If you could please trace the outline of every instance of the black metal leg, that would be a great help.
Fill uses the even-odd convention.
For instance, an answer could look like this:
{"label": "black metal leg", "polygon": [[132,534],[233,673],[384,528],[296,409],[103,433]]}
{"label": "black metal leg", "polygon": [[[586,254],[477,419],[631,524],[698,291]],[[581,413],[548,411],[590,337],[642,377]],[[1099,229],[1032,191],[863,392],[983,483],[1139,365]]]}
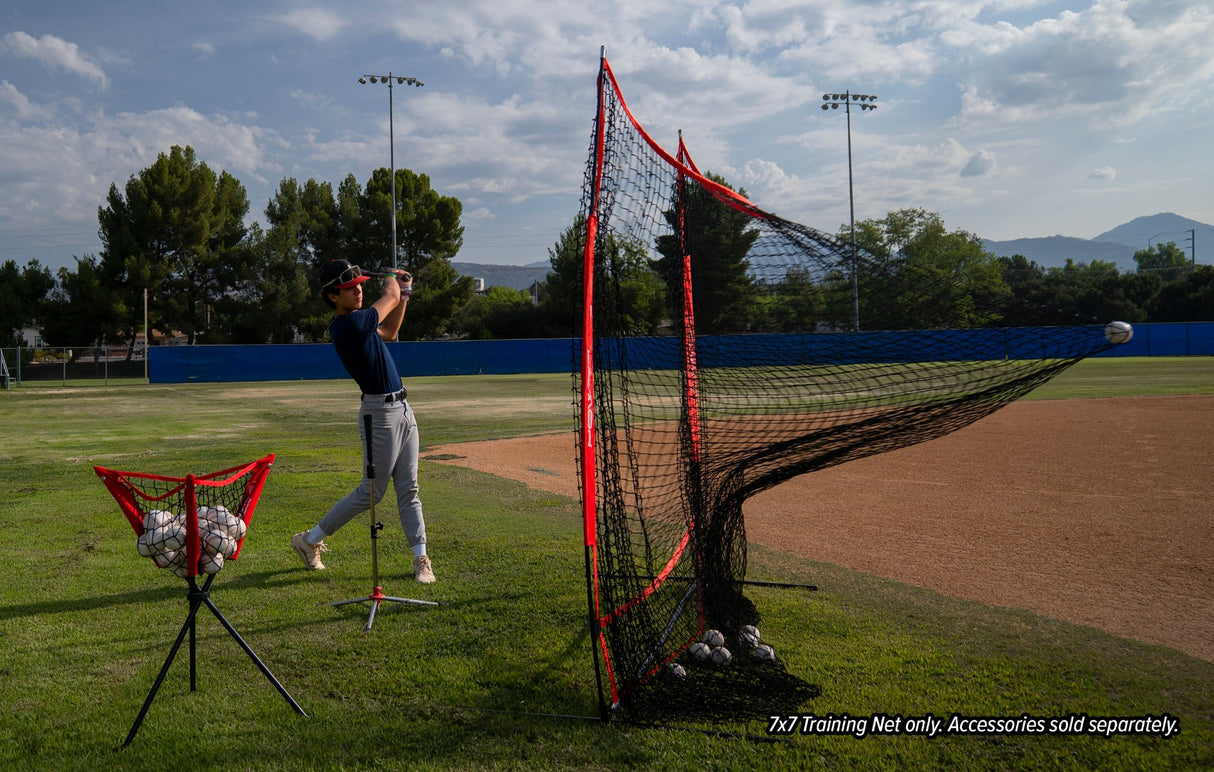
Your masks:
{"label": "black metal leg", "polygon": [[196,692],[196,618],[191,620],[189,632],[190,670],[190,692]]}
{"label": "black metal leg", "polygon": [[195,618],[198,609],[202,601],[191,596],[189,613],[161,669],[158,674],[122,747],[128,747],[133,740],[180,647],[187,633],[192,632]]}
{"label": "black metal leg", "polygon": [[189,602],[189,613],[132,726],[122,747],[128,747],[134,739],[168,671],[188,633],[190,637],[190,691],[195,692],[196,615],[201,605],[205,604],[260,670],[299,715],[307,715],[211,601],[209,595],[209,588],[214,575],[208,577],[201,589],[191,577],[187,595]]}
{"label": "black metal leg", "polygon": [[203,601],[229,633],[238,643],[263,674],[275,687],[298,714],[306,716],[307,715],[243,639],[209,599],[204,597]]}
{"label": "black metal leg", "polygon": [[[189,578],[189,587],[187,596],[193,604],[209,597],[209,589],[215,575],[208,575],[202,587],[199,588],[194,577]],[[190,625],[190,685],[189,689],[191,693],[196,691],[196,625],[197,621],[195,616]]]}

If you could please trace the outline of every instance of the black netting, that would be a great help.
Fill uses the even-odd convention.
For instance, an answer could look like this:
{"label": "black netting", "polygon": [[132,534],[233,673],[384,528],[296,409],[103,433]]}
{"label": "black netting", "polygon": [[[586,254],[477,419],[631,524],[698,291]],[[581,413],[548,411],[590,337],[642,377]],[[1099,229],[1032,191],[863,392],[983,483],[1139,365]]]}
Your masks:
{"label": "black netting", "polygon": [[[600,688],[621,715],[648,722],[675,716],[754,717],[792,709],[817,689],[785,671],[779,659],[759,660],[739,637],[743,627],[762,621],[743,592],[746,567],[744,500],[791,477],[942,436],[980,419],[1033,389],[1082,358],[1110,347],[1099,326],[1032,327],[1032,314],[969,282],[966,272],[917,255],[876,258],[828,235],[767,213],[696,170],[681,145],[677,159],[654,145],[628,112],[604,59],[599,115],[587,170],[584,203],[587,232],[593,235],[593,287],[592,371],[575,379],[575,391],[593,383],[593,438],[581,429],[582,453],[594,452],[595,475],[593,538],[588,538],[592,623],[599,634]],[[709,629],[722,632],[731,660],[722,666],[696,660],[692,648]],[[667,325],[653,328],[652,291],[659,285]]]}

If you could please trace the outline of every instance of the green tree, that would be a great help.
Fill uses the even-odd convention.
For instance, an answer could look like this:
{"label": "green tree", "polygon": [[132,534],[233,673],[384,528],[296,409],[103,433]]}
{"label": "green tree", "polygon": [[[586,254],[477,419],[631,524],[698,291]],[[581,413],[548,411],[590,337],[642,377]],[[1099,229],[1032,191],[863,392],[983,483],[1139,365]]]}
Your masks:
{"label": "green tree", "polygon": [[24,327],[40,325],[45,321],[48,297],[55,285],[51,272],[36,260],[29,261],[24,268],[19,268],[14,260],[6,260],[0,267],[0,336],[8,345],[17,340],[19,330]]}
{"label": "green tree", "polygon": [[818,323],[826,319],[826,301],[823,287],[813,281],[810,271],[804,268],[793,268],[788,270],[784,277],[774,285],[758,287],[752,306],[750,328],[761,332],[799,332],[814,331]]}
{"label": "green tree", "polygon": [[[965,328],[999,323],[1010,294],[1004,275],[1004,264],[984,249],[978,236],[962,230],[947,231],[939,214],[918,208],[909,208],[891,212],[882,220],[867,220],[857,223],[856,240],[867,256],[860,268],[860,320],[862,329]],[[845,227],[838,238],[844,242],[850,241],[850,230]]]}
{"label": "green tree", "polygon": [[309,179],[302,186],[292,177],[281,181],[278,189],[264,211],[270,231],[280,230],[293,243],[298,262],[308,271],[317,273],[326,260],[344,257],[343,235],[339,226],[340,215],[332,184]]}
{"label": "green tree", "polygon": [[[266,216],[270,229],[255,242],[255,261],[259,267],[262,301],[265,307],[257,313],[262,318],[254,324],[267,326],[272,340],[292,340],[297,333],[312,341],[322,341],[331,314],[320,298],[318,278],[321,266],[330,259],[345,258],[349,230],[353,225],[345,221],[331,184],[310,179],[301,186],[295,179],[285,179],[267,206]],[[356,223],[358,216],[357,185],[351,175],[348,179],[354,190],[349,218]]]}
{"label": "green tree", "polygon": [[452,323],[453,330],[459,334],[474,339],[503,339],[533,337],[538,325],[538,314],[529,292],[501,286],[492,286],[482,295],[474,295],[457,313]]}
{"label": "green tree", "polygon": [[320,300],[310,292],[306,268],[296,262],[296,245],[282,229],[265,232],[255,223],[245,238],[231,255],[234,272],[229,290],[215,301],[211,327],[207,330],[206,341],[214,343],[256,344],[293,342]]}
{"label": "green tree", "polygon": [[1214,321],[1214,266],[1200,265],[1180,280],[1163,284],[1148,303],[1150,321],[1162,322],[1181,322]]}
{"label": "green tree", "polygon": [[[396,215],[397,255],[394,261],[391,254],[391,178],[388,168],[374,171],[358,201],[357,225],[351,228],[350,254],[359,255],[352,262],[372,267],[392,265],[409,270],[414,276],[414,291],[400,333],[400,339],[436,338],[446,332],[452,317],[474,294],[474,280],[460,275],[450,263],[462,245],[463,227],[460,223],[462,204],[457,198],[441,195],[431,188],[429,177],[406,169],[396,169]],[[339,220],[348,213],[339,197]]]}
{"label": "green tree", "polygon": [[1137,251],[1133,257],[1139,273],[1156,272],[1166,281],[1176,281],[1182,279],[1192,267],[1188,258],[1184,251],[1177,246],[1175,242],[1169,242],[1161,245],[1153,245],[1144,250]]}
{"label": "green tree", "polygon": [[[756,293],[748,269],[747,253],[758,236],[750,216],[723,203],[707,190],[696,183],[683,181],[676,193],[676,204],[664,214],[674,234],[658,236],[655,247],[662,256],[654,265],[667,288],[669,306],[672,313],[681,313],[683,262],[684,255],[690,256],[696,331],[702,334],[735,332],[747,330]],[[708,172],[706,178],[732,189],[723,177]]]}
{"label": "green tree", "polygon": [[1114,262],[1096,260],[1089,264],[1068,259],[1064,266],[1045,269],[1035,266],[1035,274],[1022,281],[1012,281],[1014,297],[1006,314],[1007,323],[1027,325],[1063,325],[1099,323],[1119,319],[1133,322],[1142,320],[1145,313],[1135,300],[1157,280],[1143,277],[1121,277]]}
{"label": "green tree", "polygon": [[1053,289],[1047,282],[1047,272],[1045,268],[1021,255],[1017,254],[1011,257],[998,257],[1005,283],[1009,286],[1010,294],[1002,314],[1003,323],[1010,326],[1027,326],[1037,324],[1051,324],[1051,310],[1056,304],[1052,296]]}
{"label": "green tree", "polygon": [[[596,296],[612,298],[612,303],[596,305],[596,323],[604,328],[640,335],[654,335],[666,314],[664,285],[654,268],[643,245],[621,239],[613,234],[601,234],[596,244],[595,263]],[[541,302],[547,333],[558,335],[581,334],[583,299],[584,250],[586,231],[585,215],[579,215],[548,251],[552,269],[548,274]]]}
{"label": "green tree", "polygon": [[191,345],[207,327],[210,310],[232,289],[240,275],[240,262],[248,252],[239,248],[247,232],[243,223],[249,207],[243,186],[227,172],[217,174],[196,158],[192,148],[174,146],[168,154],[161,154],[152,165],[129,179],[123,191],[111,184],[106,206],[99,209],[99,234],[102,241],[101,270],[106,279],[123,290],[127,317],[123,324],[125,334],[131,338],[141,321],[132,312],[142,306],[142,291],[147,288],[154,296],[153,307],[158,326],[166,330],[181,330]]}
{"label": "green tree", "polygon": [[[120,323],[125,307],[116,290],[103,282],[96,256],[88,255],[76,259],[75,271],[64,268],[59,269],[56,285],[50,296],[55,312],[47,315],[43,323],[43,335],[50,345],[66,346],[120,339]],[[128,350],[128,360],[131,353],[132,345]]]}
{"label": "green tree", "polygon": [[580,213],[571,225],[562,232],[553,246],[548,248],[549,263],[551,268],[546,278],[546,293],[540,305],[545,327],[545,334],[556,336],[580,335],[583,288],[583,267],[586,230],[586,216]]}

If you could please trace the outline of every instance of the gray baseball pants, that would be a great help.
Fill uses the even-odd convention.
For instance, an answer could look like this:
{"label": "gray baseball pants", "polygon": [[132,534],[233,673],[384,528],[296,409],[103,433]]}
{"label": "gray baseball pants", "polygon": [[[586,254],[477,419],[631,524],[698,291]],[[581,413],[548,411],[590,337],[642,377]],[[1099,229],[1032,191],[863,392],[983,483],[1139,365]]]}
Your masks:
{"label": "gray baseball pants", "polygon": [[335,504],[319,522],[319,527],[330,536],[356,516],[369,510],[371,505],[371,481],[366,475],[366,456],[365,415],[371,415],[371,444],[375,475],[374,492],[376,504],[383,499],[390,479],[395,489],[399,516],[404,534],[411,546],[426,543],[426,535],[422,506],[419,498],[418,469],[419,438],[414,414],[406,401],[396,401],[386,405],[382,395],[367,395],[361,402],[358,425],[364,456],[364,475],[360,485]]}

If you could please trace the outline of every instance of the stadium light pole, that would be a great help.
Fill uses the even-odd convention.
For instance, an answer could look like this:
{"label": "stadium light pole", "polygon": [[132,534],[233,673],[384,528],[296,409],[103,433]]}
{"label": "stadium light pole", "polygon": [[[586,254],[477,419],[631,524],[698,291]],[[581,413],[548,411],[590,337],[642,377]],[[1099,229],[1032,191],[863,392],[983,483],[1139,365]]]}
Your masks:
{"label": "stadium light pole", "polygon": [[855,231],[854,185],[853,180],[850,108],[855,102],[862,111],[875,110],[877,96],[866,94],[851,94],[849,90],[842,93],[829,93],[823,95],[822,111],[837,109],[840,105],[844,106],[847,117],[847,132],[850,218],[850,233],[852,257],[852,326],[855,331],[860,331],[859,309],[858,260]]}
{"label": "stadium light pole", "polygon": [[396,226],[396,196],[394,154],[393,89],[394,85],[407,85],[419,87],[425,85],[415,77],[397,76],[390,72],[386,75],[371,75],[365,74],[357,80],[361,84],[382,82],[387,84],[389,92],[390,148],[391,223],[391,239],[392,267],[396,268],[398,264]]}

